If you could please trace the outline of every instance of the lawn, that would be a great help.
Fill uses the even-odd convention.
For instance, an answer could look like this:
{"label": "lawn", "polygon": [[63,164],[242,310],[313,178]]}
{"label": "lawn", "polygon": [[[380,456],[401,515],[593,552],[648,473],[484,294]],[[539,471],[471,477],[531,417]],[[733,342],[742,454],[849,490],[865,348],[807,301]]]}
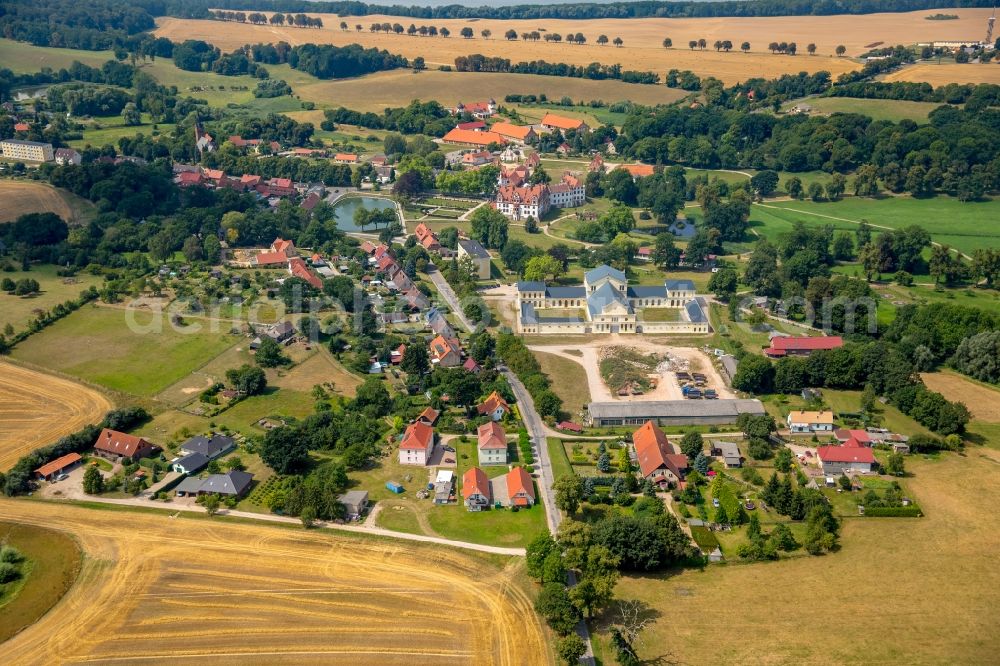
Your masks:
{"label": "lawn", "polygon": [[16,358],[100,384],[113,390],[138,396],[153,396],[210,361],[235,342],[235,337],[224,333],[204,331],[204,322],[198,322],[179,330],[170,324],[166,316],[143,312],[130,313],[123,309],[93,305],[87,305],[18,345],[13,354]]}
{"label": "lawn", "polygon": [[563,445],[563,440],[555,438],[548,438],[546,442],[553,474],[554,480],[574,474],[573,468],[570,463]]}
{"label": "lawn", "polygon": [[67,278],[60,277],[56,274],[58,267],[51,265],[34,265],[30,271],[1,272],[0,278],[8,278],[16,282],[22,279],[33,279],[39,282],[42,292],[32,297],[22,297],[0,291],[0,329],[10,323],[17,331],[25,328],[30,320],[35,318],[35,310],[45,311],[68,300],[75,300],[83,291],[91,286],[100,287],[103,282],[103,278],[81,272],[67,283]]}
{"label": "lawn", "polygon": [[948,245],[970,255],[974,249],[1000,246],[1000,199],[987,200],[978,202],[962,202],[952,197],[942,196],[919,200],[909,196],[899,196],[876,199],[848,197],[836,202],[784,201],[755,205],[751,213],[751,229],[773,240],[791,229],[794,221],[801,220],[808,224],[831,224],[836,229],[854,230],[862,219],[867,220],[871,225],[897,229],[912,225],[925,226],[936,242]]}
{"label": "lawn", "polygon": [[905,119],[912,120],[918,123],[928,123],[928,113],[942,105],[937,103],[899,100],[866,99],[842,97],[810,97],[803,100],[794,100],[785,104],[782,110],[786,110],[800,103],[805,103],[813,108],[813,114],[852,113],[858,113],[866,115],[877,121],[886,120],[897,122]]}
{"label": "lawn", "polygon": [[153,124],[148,114],[143,114],[143,124],[136,126],[125,125],[121,116],[115,116],[95,117],[86,123],[82,138],[68,141],[72,147],[81,149],[89,145],[96,147],[111,145],[117,146],[120,138],[125,137],[133,137],[139,134],[154,136],[164,135],[172,133],[175,126],[171,124]]}
{"label": "lawn", "polygon": [[591,397],[586,372],[580,363],[557,355],[538,352],[533,352],[540,364],[543,372],[549,377],[553,390],[562,401],[564,411],[570,413],[571,419],[575,418],[578,412],[591,401]]}
{"label": "lawn", "polygon": [[18,549],[25,558],[20,567],[24,575],[21,579],[0,586],[0,644],[35,622],[57,603],[73,584],[80,569],[82,554],[74,539],[62,532],[26,525],[10,523],[0,523],[0,543],[10,545]]}

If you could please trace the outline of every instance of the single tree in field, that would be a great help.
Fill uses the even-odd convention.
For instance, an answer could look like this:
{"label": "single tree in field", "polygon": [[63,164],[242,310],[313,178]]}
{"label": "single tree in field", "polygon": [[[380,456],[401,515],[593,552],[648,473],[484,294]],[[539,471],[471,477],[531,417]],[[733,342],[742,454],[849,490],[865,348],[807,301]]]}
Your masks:
{"label": "single tree in field", "polygon": [[409,27],[407,29],[407,33],[409,36],[413,36],[417,34],[418,30],[416,26],[414,26],[416,25],[411,23]]}
{"label": "single tree in field", "polygon": [[404,31],[404,27],[399,23],[395,23],[392,28],[394,33],[398,35],[402,34]]}
{"label": "single tree in field", "polygon": [[664,48],[672,48],[673,44],[672,43],[672,39],[668,37],[663,40],[662,44]]}
{"label": "single tree in field", "polygon": [[609,37],[608,39],[607,35],[601,34],[596,40],[598,45],[606,45],[609,41]]}
{"label": "single tree in field", "polygon": [[776,52],[779,48],[779,44],[776,42],[773,42],[769,43],[768,48],[772,53],[772,54]]}
{"label": "single tree in field", "polygon": [[727,52],[731,51],[732,47],[733,49],[733,44],[731,40],[723,40],[722,45],[723,50]]}
{"label": "single tree in field", "polygon": [[616,37],[613,41],[614,46],[619,47],[619,48],[623,46],[623,41],[621,37]]}
{"label": "single tree in field", "polygon": [[713,44],[714,48],[718,51],[717,52],[721,50],[722,46],[722,41],[720,40],[716,40]]}
{"label": "single tree in field", "polygon": [[516,40],[518,35],[516,31],[512,29],[508,29],[505,34],[505,38],[508,40]]}
{"label": "single tree in field", "polygon": [[697,40],[690,40],[688,44],[690,49],[693,50],[698,46],[698,44]]}
{"label": "single tree in field", "polygon": [[466,39],[471,39],[474,35],[474,30],[470,27],[463,27],[460,33],[462,37]]}
{"label": "single tree in field", "polygon": [[489,39],[491,36],[491,30],[487,29],[483,29],[481,32],[481,35],[483,39]]}
{"label": "single tree in field", "polygon": [[702,50],[706,49],[707,44],[707,40],[704,38],[700,38],[698,41],[698,47]]}
{"label": "single tree in field", "polygon": [[586,43],[587,39],[586,38],[583,34],[578,32],[575,36],[575,42],[578,44],[582,44]]}
{"label": "single tree in field", "polygon": [[344,21],[343,20],[340,24],[340,27],[342,31],[347,31],[348,29],[348,24]]}
{"label": "single tree in field", "polygon": [[751,47],[751,43],[747,41],[743,41],[741,45],[741,50],[745,53],[749,52]]}
{"label": "single tree in field", "polygon": [[836,54],[838,57],[842,57],[846,52],[846,47],[843,45],[838,45],[835,50]]}
{"label": "single tree in field", "polygon": [[788,54],[793,56],[796,55],[797,50],[797,46],[795,42],[790,42],[787,46],[786,50]]}
{"label": "single tree in field", "polygon": [[816,44],[814,43],[809,43],[806,48],[809,55],[814,55],[817,49]]}
{"label": "single tree in field", "polygon": [[450,30],[446,27],[441,27],[439,31],[440,35],[444,38],[446,38],[450,36]]}
{"label": "single tree in field", "polygon": [[363,30],[363,26],[360,24],[356,24],[355,27],[356,32],[360,32]]}

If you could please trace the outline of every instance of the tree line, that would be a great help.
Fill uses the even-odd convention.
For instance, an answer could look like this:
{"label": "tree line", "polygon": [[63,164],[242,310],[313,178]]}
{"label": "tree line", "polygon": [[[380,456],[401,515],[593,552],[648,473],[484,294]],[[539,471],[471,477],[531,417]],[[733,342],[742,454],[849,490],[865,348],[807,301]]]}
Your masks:
{"label": "tree line", "polygon": [[323,28],[323,22],[321,18],[308,16],[302,13],[292,14],[284,14],[280,12],[276,12],[269,17],[259,12],[227,11],[221,11],[210,12],[208,17],[217,20],[244,23],[249,23],[255,25],[271,25],[306,28]]}
{"label": "tree line", "polygon": [[474,54],[467,56],[460,56],[455,59],[455,69],[459,71],[480,72],[491,72],[533,74],[591,79],[598,80],[613,79],[631,83],[654,84],[660,83],[660,75],[655,73],[630,70],[623,70],[620,64],[607,65],[595,62],[588,65],[574,65],[563,63],[550,63],[544,60],[513,62],[506,58],[485,56],[481,54]]}

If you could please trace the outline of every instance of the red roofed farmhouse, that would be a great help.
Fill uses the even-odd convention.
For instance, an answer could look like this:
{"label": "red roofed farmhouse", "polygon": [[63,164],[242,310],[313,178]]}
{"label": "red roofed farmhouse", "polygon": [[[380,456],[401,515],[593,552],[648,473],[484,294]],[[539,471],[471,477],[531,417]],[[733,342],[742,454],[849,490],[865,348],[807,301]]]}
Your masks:
{"label": "red roofed farmhouse", "polygon": [[476,131],[457,129],[457,128],[450,131],[443,137],[442,141],[453,144],[479,146],[487,146],[493,143],[502,145],[507,142],[502,135],[489,131]]}
{"label": "red roofed farmhouse", "polygon": [[110,460],[117,460],[121,458],[128,458],[135,460],[152,455],[157,447],[143,438],[105,428],[101,432],[94,446],[95,453]]}
{"label": "red roofed farmhouse", "polygon": [[765,354],[771,357],[779,357],[788,355],[803,356],[809,356],[813,351],[822,350],[832,350],[843,346],[843,339],[839,336],[812,337],[804,336],[797,337],[789,336],[780,336],[772,339],[770,347],[764,350]]}
{"label": "red roofed farmhouse", "polygon": [[874,455],[871,449],[860,445],[857,441],[852,439],[842,446],[827,446],[819,447],[817,451],[824,473],[828,475],[839,475],[845,473],[867,473],[872,471],[872,466],[875,461]]}
{"label": "red roofed farmhouse", "polygon": [[638,463],[643,477],[661,485],[675,484],[684,479],[684,473],[688,467],[686,455],[674,453],[673,448],[663,431],[652,421],[648,421],[633,433],[633,442]]}

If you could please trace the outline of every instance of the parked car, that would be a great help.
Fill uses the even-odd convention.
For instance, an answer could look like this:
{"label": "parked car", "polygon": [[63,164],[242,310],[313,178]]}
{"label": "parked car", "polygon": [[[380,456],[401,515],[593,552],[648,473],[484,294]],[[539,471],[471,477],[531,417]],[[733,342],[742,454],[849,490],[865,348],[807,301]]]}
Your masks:
{"label": "parked car", "polygon": [[56,482],[65,480],[69,478],[69,475],[65,473],[60,473],[56,478]]}
{"label": "parked car", "polygon": [[453,447],[449,446],[444,446],[443,449],[445,451],[454,453],[455,451],[455,449]]}

